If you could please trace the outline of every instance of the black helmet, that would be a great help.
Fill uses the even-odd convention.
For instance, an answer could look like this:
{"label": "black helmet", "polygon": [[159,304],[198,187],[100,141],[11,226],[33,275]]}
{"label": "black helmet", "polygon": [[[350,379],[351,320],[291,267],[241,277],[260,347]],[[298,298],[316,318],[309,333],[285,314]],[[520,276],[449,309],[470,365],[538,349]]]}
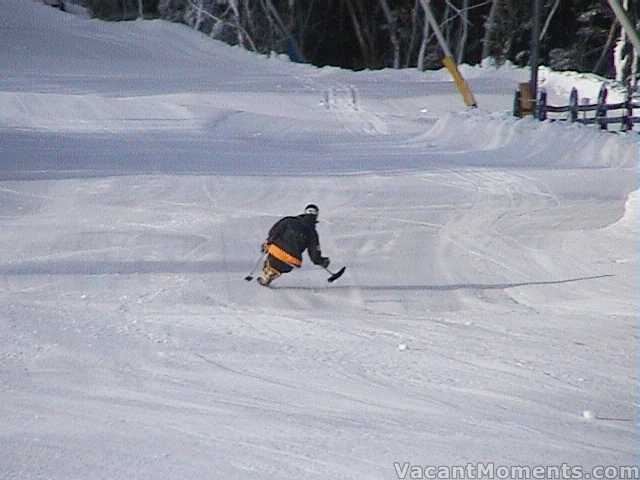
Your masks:
{"label": "black helmet", "polygon": [[312,215],[315,217],[317,217],[319,213],[319,210],[316,204],[309,204],[305,207],[304,212],[304,214]]}

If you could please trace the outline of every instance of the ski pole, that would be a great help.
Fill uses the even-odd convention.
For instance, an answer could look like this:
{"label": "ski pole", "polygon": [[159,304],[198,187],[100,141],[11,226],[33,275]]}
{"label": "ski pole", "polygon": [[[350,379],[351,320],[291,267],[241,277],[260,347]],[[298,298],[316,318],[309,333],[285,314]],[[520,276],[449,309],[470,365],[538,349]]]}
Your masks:
{"label": "ski pole", "polygon": [[346,266],[344,266],[336,272],[333,272],[326,267],[321,267],[325,270],[332,275],[326,280],[330,283],[331,283],[336,280],[342,276],[346,269]]}
{"label": "ski pole", "polygon": [[263,252],[258,259],[256,263],[251,271],[245,278],[246,281],[251,281],[253,280],[253,276],[262,261],[266,255],[266,252]]}

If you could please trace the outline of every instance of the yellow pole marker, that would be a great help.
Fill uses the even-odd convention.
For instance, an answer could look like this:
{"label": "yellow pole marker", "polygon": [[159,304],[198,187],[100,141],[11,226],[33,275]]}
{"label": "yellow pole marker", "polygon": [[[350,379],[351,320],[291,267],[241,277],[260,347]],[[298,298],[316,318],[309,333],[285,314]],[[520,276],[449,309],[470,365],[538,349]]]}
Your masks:
{"label": "yellow pole marker", "polygon": [[444,57],[443,62],[444,66],[449,72],[453,78],[457,88],[461,94],[466,105],[472,107],[477,107],[477,104],[473,94],[468,84],[461,74],[453,58],[449,57]]}
{"label": "yellow pole marker", "polygon": [[421,4],[425,13],[425,17],[431,26],[445,55],[442,63],[452,76],[457,87],[463,98],[466,105],[472,107],[477,107],[477,103],[469,86],[462,76],[454,60],[450,49],[447,44],[436,20],[430,8],[430,0],[421,0]]}

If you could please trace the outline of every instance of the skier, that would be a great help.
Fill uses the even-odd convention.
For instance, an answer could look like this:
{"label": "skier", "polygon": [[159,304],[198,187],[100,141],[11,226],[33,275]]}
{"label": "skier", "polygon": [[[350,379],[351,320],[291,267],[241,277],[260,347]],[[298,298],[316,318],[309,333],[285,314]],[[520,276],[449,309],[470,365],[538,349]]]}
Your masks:
{"label": "skier", "polygon": [[261,285],[267,286],[282,274],[290,272],[294,267],[299,268],[302,264],[302,254],[306,248],[312,262],[326,269],[330,263],[330,259],[322,256],[319,244],[319,240],[316,226],[319,210],[315,204],[308,204],[301,215],[293,216],[288,216],[281,219],[273,225],[268,234],[268,239],[262,244],[262,251],[268,254],[263,266],[262,274],[257,280]]}

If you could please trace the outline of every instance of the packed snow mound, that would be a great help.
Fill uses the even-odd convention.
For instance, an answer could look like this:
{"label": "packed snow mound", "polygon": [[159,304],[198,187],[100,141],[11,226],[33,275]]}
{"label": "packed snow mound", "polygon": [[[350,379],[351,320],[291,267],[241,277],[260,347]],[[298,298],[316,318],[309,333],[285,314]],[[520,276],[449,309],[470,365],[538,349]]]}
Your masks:
{"label": "packed snow mound", "polygon": [[640,234],[640,228],[638,215],[640,211],[639,205],[640,203],[640,190],[636,190],[630,194],[627,201],[625,205],[625,214],[621,220],[621,223],[629,228],[632,233],[638,238],[637,235]]}
{"label": "packed snow mound", "polygon": [[607,102],[612,103],[624,101],[626,94],[625,88],[613,81],[594,74],[574,72],[557,72],[547,67],[540,67],[539,76],[540,87],[547,91],[549,103],[553,105],[568,105],[570,92],[574,88],[578,90],[579,102],[586,99],[590,103],[596,103],[600,89],[604,83],[609,90]]}
{"label": "packed snow mound", "polygon": [[225,91],[242,89],[258,77],[271,80],[281,80],[283,89],[290,80],[289,75],[296,65],[264,61],[264,57],[211,39],[184,25],[159,20],[128,22],[108,22],[90,20],[30,1],[5,0],[0,18],[0,63],[3,67],[3,75],[0,79],[0,91],[63,94],[99,94],[107,96],[162,95],[179,92]]}
{"label": "packed snow mound", "polygon": [[640,190],[636,190],[630,193],[625,204],[624,214],[618,222],[614,223],[611,227],[612,230],[618,233],[625,233],[631,235],[633,238],[638,239],[640,234],[640,224],[639,220],[640,204]]}
{"label": "packed snow mound", "polygon": [[435,125],[425,134],[416,137],[415,141],[431,147],[443,148],[453,153],[463,154],[475,151],[475,159],[470,160],[471,164],[498,166],[516,166],[544,167],[555,166],[565,168],[587,167],[596,168],[632,168],[636,165],[638,153],[638,145],[634,135],[614,135],[589,127],[558,122],[542,122],[527,118],[520,120],[505,114],[488,114],[484,112],[469,111],[462,113],[451,113],[436,121]]}
{"label": "packed snow mound", "polygon": [[0,103],[3,107],[0,113],[0,126],[18,129],[43,130],[58,132],[93,132],[116,131],[129,132],[140,130],[176,130],[197,128],[196,120],[187,108],[177,103],[168,101],[163,97],[123,97],[117,98],[94,95],[65,95],[57,94],[0,92]]}

